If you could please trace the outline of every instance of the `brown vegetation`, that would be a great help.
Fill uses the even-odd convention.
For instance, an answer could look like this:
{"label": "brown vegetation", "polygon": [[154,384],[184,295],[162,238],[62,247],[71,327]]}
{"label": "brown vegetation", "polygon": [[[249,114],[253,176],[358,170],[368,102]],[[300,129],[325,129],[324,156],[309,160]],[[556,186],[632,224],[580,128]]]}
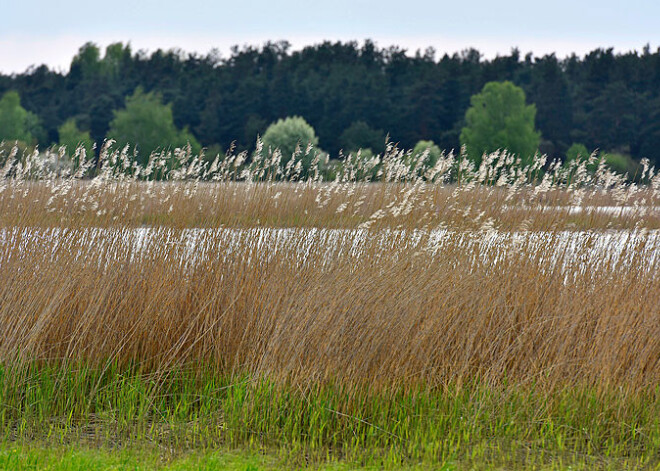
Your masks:
{"label": "brown vegetation", "polygon": [[[542,161],[518,170],[506,153],[487,156],[479,169],[448,156],[424,172],[406,160],[410,155],[390,149],[382,161],[347,162],[334,182],[324,183],[313,170],[304,182],[288,173],[301,165],[265,172],[257,159],[240,173],[234,158],[210,165],[194,160],[169,182],[142,181],[135,176],[151,174],[122,163],[122,156],[104,157],[97,177],[80,181],[90,165],[69,177],[46,172],[34,181],[28,163],[6,165],[0,193],[0,361],[20,359],[66,362],[80,361],[101,366],[109,361],[139,363],[149,370],[164,372],[173,367],[205,364],[227,373],[251,373],[286,380],[408,386],[417,384],[446,385],[478,378],[490,383],[535,383],[551,389],[575,384],[596,385],[614,384],[634,390],[660,381],[660,280],[656,229],[660,224],[657,206],[660,177],[645,167],[643,185],[627,182],[601,166],[591,176],[580,162],[564,172],[559,165],[540,172]],[[604,238],[599,229],[626,229],[629,239]],[[383,182],[355,177],[379,169]],[[117,166],[134,171],[131,178],[114,173]],[[564,230],[589,229],[575,240]],[[270,174],[287,176],[287,183],[264,176]],[[291,227],[285,234],[266,228]],[[211,228],[192,233],[184,228]]]}
{"label": "brown vegetation", "polygon": [[[435,246],[425,235],[415,244],[409,234],[393,233],[386,239],[369,231],[359,251],[352,253],[357,234],[294,230],[273,246],[259,241],[276,238],[273,232],[233,232],[202,232],[195,245],[207,249],[199,253],[182,243],[180,231],[160,231],[147,238],[141,248],[129,230],[88,232],[69,229],[35,238],[29,230],[6,232],[0,259],[0,361],[24,358],[102,365],[110,360],[143,364],[146,369],[161,371],[186,365],[213,365],[224,372],[249,373],[299,381],[330,381],[348,384],[444,385],[477,377],[489,382],[540,383],[550,388],[578,384],[596,385],[613,384],[634,389],[660,381],[660,281],[657,258],[647,259],[653,235],[640,233],[618,259],[608,258],[607,251],[617,247],[613,242],[598,259],[591,250],[596,236],[586,238],[573,249],[563,242],[562,235],[548,235],[541,244],[509,237],[489,245],[475,243],[475,236],[452,233]],[[302,240],[313,249],[301,250]]]}

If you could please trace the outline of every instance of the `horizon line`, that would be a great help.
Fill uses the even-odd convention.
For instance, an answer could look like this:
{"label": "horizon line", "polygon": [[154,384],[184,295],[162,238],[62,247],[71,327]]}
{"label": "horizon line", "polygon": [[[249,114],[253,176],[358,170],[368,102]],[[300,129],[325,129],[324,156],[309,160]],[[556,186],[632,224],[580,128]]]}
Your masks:
{"label": "horizon line", "polygon": [[[79,37],[64,37],[55,39],[31,39],[31,44],[20,38],[10,38],[0,39],[0,50],[15,52],[6,65],[0,62],[0,74],[9,76],[26,74],[45,65],[50,71],[63,74],[68,73],[71,62],[80,49],[86,44],[93,43],[103,52],[108,45],[120,43],[131,48],[132,56],[140,53],[151,55],[157,51],[178,52],[184,57],[199,55],[203,57],[216,53],[221,61],[231,57],[234,49],[256,48],[261,49],[268,44],[289,43],[288,53],[297,52],[327,43],[336,44],[356,43],[359,47],[371,41],[380,51],[394,47],[399,48],[409,57],[433,49],[435,62],[445,56],[451,57],[472,50],[478,52],[481,60],[492,60],[498,57],[509,57],[516,49],[522,59],[530,55],[535,59],[553,55],[560,61],[573,57],[582,59],[591,53],[600,50],[606,51],[611,50],[617,55],[638,54],[648,50],[652,53],[660,52],[660,44],[654,46],[650,40],[641,45],[626,44],[622,45],[598,45],[599,41],[578,42],[557,40],[497,41],[487,41],[481,37],[470,42],[450,38],[436,37],[401,38],[349,38],[343,37],[313,38],[254,38],[250,40],[241,40],[237,38],[192,38],[144,38],[140,37],[123,39],[107,37],[83,39]],[[34,55],[43,55],[40,59],[26,61],[24,55],[17,52],[21,47],[34,50]],[[49,50],[54,52],[50,61],[47,57]]]}

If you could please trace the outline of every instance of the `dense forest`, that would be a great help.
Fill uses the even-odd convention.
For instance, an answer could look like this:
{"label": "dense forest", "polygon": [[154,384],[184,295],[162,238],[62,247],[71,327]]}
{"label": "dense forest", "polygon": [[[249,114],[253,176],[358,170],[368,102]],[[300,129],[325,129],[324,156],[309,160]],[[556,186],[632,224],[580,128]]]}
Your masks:
{"label": "dense forest", "polygon": [[660,50],[619,54],[610,49],[597,49],[584,57],[522,56],[515,48],[510,54],[485,61],[476,49],[439,57],[432,48],[412,54],[398,47],[380,48],[370,41],[363,42],[326,42],[294,51],[287,42],[268,43],[261,47],[234,47],[230,56],[223,58],[216,51],[206,55],[186,54],[180,51],[133,52],[129,46],[119,43],[108,46],[104,52],[91,42],[81,47],[65,74],[37,65],[20,74],[0,75],[0,95],[11,89],[19,93],[22,106],[39,118],[38,142],[42,147],[58,142],[58,127],[71,118],[98,143],[105,139],[114,111],[124,107],[126,97],[140,87],[146,92],[156,91],[171,106],[176,127],[188,129],[203,146],[224,150],[234,142],[237,149],[249,149],[272,121],[295,114],[304,117],[316,130],[321,148],[333,155],[355,144],[381,152],[387,134],[402,147],[411,148],[421,139],[431,140],[446,150],[460,147],[459,138],[471,97],[490,81],[511,81],[525,90],[527,102],[537,105],[536,125],[541,134],[541,152],[561,158],[572,143],[582,143],[588,148],[623,153],[637,159],[645,157],[660,165]]}

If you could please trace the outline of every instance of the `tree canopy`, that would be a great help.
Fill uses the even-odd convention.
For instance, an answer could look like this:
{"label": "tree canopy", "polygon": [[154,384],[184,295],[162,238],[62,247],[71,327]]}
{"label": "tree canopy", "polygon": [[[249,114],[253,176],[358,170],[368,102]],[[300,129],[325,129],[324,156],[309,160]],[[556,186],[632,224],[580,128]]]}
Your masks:
{"label": "tree canopy", "polygon": [[410,150],[419,140],[432,140],[443,150],[459,149],[471,97],[479,93],[488,82],[509,81],[524,91],[528,103],[536,106],[536,126],[542,137],[537,147],[552,158],[563,158],[572,142],[581,142],[588,148],[629,155],[638,160],[645,156],[660,166],[660,49],[616,53],[611,49],[597,49],[582,57],[574,55],[568,57],[521,55],[518,50],[486,61],[476,49],[438,56],[432,51],[407,51],[398,47],[378,48],[371,40],[360,44],[353,42],[325,42],[293,51],[287,42],[270,42],[260,46],[235,47],[229,56],[189,54],[176,50],[134,53],[128,45],[117,43],[102,49],[91,43],[82,46],[67,72],[53,71],[44,66],[33,67],[20,74],[0,75],[0,95],[14,89],[20,96],[20,103],[43,128],[29,123],[31,137],[44,147],[59,141],[58,128],[71,119],[98,144],[106,138],[116,111],[125,107],[125,99],[141,87],[144,95],[153,94],[169,106],[175,130],[186,129],[204,146],[226,148],[234,143],[237,150],[253,150],[257,135],[263,135],[269,123],[291,116],[302,116],[314,129],[320,146],[335,157],[340,149],[348,152],[352,146],[373,148],[378,153],[388,133],[392,142]]}
{"label": "tree canopy", "polygon": [[13,90],[5,93],[0,100],[0,140],[12,141],[20,141],[29,145],[33,139],[32,131],[38,126],[38,120],[37,116],[29,112],[22,107],[19,94]]}
{"label": "tree canopy", "polygon": [[162,104],[160,96],[154,93],[144,93],[141,88],[137,88],[133,94],[125,99],[125,108],[114,112],[114,117],[110,124],[108,136],[116,141],[119,146],[123,146],[127,144],[136,146],[140,162],[145,163],[152,152],[159,150],[165,150],[177,147],[182,147],[189,143],[198,151],[200,147],[195,138],[185,129],[181,131],[175,128],[171,106]]}
{"label": "tree canopy", "polygon": [[371,128],[366,122],[359,120],[354,122],[347,128],[343,131],[339,138],[340,144],[345,152],[349,152],[356,151],[360,149],[370,149],[375,152],[380,153],[384,151],[385,145],[385,135],[383,131]]}
{"label": "tree canopy", "polygon": [[304,118],[297,116],[281,119],[269,126],[265,132],[262,140],[265,148],[272,150],[279,149],[282,154],[282,158],[281,163],[286,164],[290,159],[298,146],[303,154],[304,154],[309,143],[315,147],[318,143],[318,138],[313,127],[306,122]]}
{"label": "tree canopy", "polygon": [[426,154],[424,163],[424,167],[428,168],[434,166],[440,157],[442,152],[440,148],[432,141],[428,140],[423,140],[418,142],[415,146],[412,151],[413,160],[415,161],[420,158]]}
{"label": "tree canopy", "polygon": [[499,150],[507,150],[524,159],[530,159],[538,149],[540,141],[540,133],[535,130],[536,106],[526,104],[524,91],[509,81],[502,82],[490,82],[485,85],[480,93],[473,96],[470,101],[471,105],[465,116],[466,125],[462,130],[460,138],[461,144],[465,145],[469,157],[475,161],[480,162],[483,153],[489,153]]}
{"label": "tree canopy", "polygon": [[64,146],[68,155],[73,156],[80,145],[85,149],[87,159],[92,158],[93,143],[89,131],[81,131],[78,127],[75,120],[72,118],[64,122],[58,129],[59,139],[59,146]]}

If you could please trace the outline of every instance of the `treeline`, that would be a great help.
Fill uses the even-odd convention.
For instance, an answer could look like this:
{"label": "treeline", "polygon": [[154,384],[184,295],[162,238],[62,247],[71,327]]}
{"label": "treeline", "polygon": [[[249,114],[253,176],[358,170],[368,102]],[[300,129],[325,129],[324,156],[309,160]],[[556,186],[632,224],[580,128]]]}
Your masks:
{"label": "treeline", "polygon": [[250,149],[271,123],[287,116],[303,116],[315,129],[321,148],[333,155],[362,146],[381,153],[387,134],[403,148],[412,148],[419,140],[432,140],[443,149],[458,149],[470,98],[491,81],[510,81],[524,89],[528,103],[536,104],[536,127],[541,133],[540,151],[562,159],[573,143],[585,144],[586,148],[625,154],[637,159],[645,157],[660,165],[660,50],[615,54],[612,49],[597,49],[582,58],[574,55],[562,60],[550,54],[542,57],[523,56],[515,49],[508,55],[485,61],[476,49],[437,58],[432,48],[411,56],[399,47],[380,48],[368,40],[361,45],[355,42],[326,42],[293,52],[287,42],[268,43],[261,47],[235,47],[227,59],[214,52],[205,55],[185,54],[179,51],[133,52],[129,46],[119,43],[108,46],[104,52],[91,42],[81,47],[65,75],[40,65],[20,74],[0,76],[0,95],[12,89],[19,93],[22,106],[34,117],[32,139],[42,147],[60,142],[62,125],[67,122],[88,133],[94,142],[104,141],[117,110],[126,107],[126,98],[140,88],[146,93],[155,92],[164,103],[170,103],[176,129],[184,129],[203,146],[222,152],[234,142],[237,150]]}

